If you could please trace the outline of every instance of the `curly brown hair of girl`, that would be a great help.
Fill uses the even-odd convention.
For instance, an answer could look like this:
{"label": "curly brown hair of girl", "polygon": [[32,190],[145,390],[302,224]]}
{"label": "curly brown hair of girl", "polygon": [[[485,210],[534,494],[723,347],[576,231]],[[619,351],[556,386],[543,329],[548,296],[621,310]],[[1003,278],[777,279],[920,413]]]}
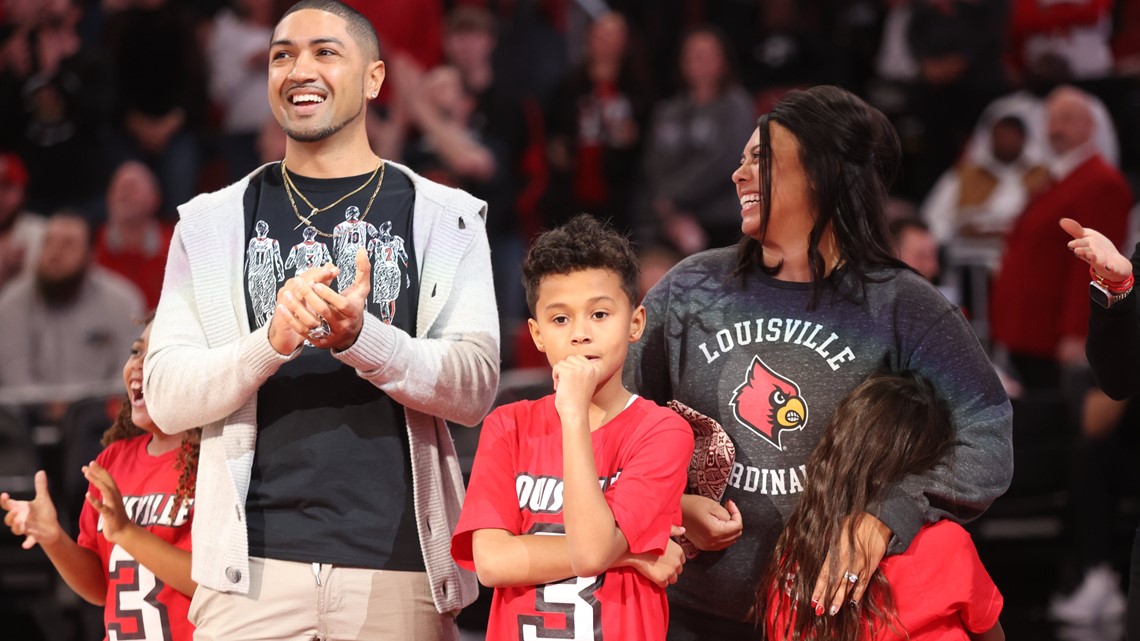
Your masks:
{"label": "curly brown hair of girl", "polygon": [[131,406],[129,397],[125,397],[121,403],[119,412],[112,424],[103,434],[101,438],[100,443],[104,448],[117,441],[132,438],[146,434],[146,432],[134,424],[131,419]]}
{"label": "curly brown hair of girl", "polygon": [[[175,469],[179,471],[179,482],[175,495],[175,499],[171,504],[171,518],[185,500],[194,498],[196,487],[196,478],[200,446],[201,429],[197,428],[184,433],[175,462]],[[144,435],[148,433],[134,424],[131,419],[131,404],[128,396],[121,404],[120,410],[115,420],[101,437],[100,444],[105,447],[117,441]]]}
{"label": "curly brown hair of girl", "polygon": [[186,500],[194,498],[196,487],[196,480],[200,448],[201,428],[196,428],[185,432],[177,457],[176,468],[180,470],[179,482],[174,500],[171,506],[172,512],[177,510],[176,506],[181,506]]}

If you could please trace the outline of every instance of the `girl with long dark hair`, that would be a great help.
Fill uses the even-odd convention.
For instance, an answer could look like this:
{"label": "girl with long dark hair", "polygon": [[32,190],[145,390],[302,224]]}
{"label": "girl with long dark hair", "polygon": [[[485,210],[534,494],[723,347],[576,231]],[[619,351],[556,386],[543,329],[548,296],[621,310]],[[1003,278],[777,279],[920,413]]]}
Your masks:
{"label": "girl with long dark hair", "polygon": [[920,529],[906,552],[886,559],[868,577],[861,605],[843,609],[834,616],[816,616],[821,605],[812,599],[815,577],[826,569],[829,575],[841,577],[843,571],[830,551],[846,544],[848,555],[854,556],[852,524],[844,519],[847,514],[877,513],[888,489],[906,477],[924,473],[939,466],[954,467],[952,452],[956,437],[947,403],[940,399],[929,381],[913,372],[874,375],[858,386],[840,403],[806,465],[808,483],[777,544],[757,595],[756,610],[765,627],[767,639],[852,641],[904,638],[912,640],[957,638],[1005,639],[998,618],[1004,601],[980,561],[968,533],[953,521],[943,520]]}
{"label": "girl with long dark hair", "polygon": [[150,417],[142,391],[142,364],[148,349],[151,316],[124,366],[123,377],[127,393],[118,416],[101,440],[104,450],[82,470],[90,486],[80,518],[78,540],[73,539],[61,528],[44,470],[35,475],[35,498],[30,501],[14,500],[6,493],[0,494],[0,508],[6,512],[4,522],[15,535],[25,535],[24,548],[40,545],[67,584],[87,602],[105,607],[104,622],[109,635],[113,629],[119,638],[140,638],[191,641],[194,627],[187,621],[188,606],[197,586],[191,577],[190,543],[200,430],[178,435],[164,434]]}
{"label": "girl with long dark hair", "polygon": [[768,559],[811,474],[804,464],[842,398],[886,363],[891,371],[914,370],[931,380],[950,405],[956,440],[952,449],[957,463],[906,476],[887,488],[878,510],[843,514],[843,537],[818,575],[810,577],[822,616],[833,616],[850,600],[858,601],[883,556],[904,553],[923,524],[946,518],[964,522],[981,514],[1008,486],[1012,464],[1010,403],[966,319],[932,285],[896,261],[886,233],[887,187],[898,166],[899,141],[884,115],[843,89],[825,86],[787,93],[759,122],[732,177],[740,203],[742,240],[736,247],[704,251],[677,264],[646,296],[647,326],[642,342],[632,347],[626,369],[627,382],[642,395],[662,404],[675,399],[720,422],[734,443],[737,456],[722,503],[692,494],[681,499],[686,535],[700,551],[670,591],[671,639],[736,639],[755,635],[753,605]]}

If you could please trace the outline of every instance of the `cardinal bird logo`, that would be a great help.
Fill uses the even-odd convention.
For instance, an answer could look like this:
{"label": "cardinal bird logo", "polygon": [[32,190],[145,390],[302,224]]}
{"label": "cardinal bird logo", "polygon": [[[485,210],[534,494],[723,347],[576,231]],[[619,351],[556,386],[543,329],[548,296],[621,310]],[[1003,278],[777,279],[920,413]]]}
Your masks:
{"label": "cardinal bird logo", "polygon": [[731,403],[735,416],[738,421],[778,449],[783,450],[782,437],[784,432],[802,430],[807,423],[808,411],[806,403],[800,396],[800,389],[796,383],[772,370],[756,355],[748,369],[746,380],[735,390]]}

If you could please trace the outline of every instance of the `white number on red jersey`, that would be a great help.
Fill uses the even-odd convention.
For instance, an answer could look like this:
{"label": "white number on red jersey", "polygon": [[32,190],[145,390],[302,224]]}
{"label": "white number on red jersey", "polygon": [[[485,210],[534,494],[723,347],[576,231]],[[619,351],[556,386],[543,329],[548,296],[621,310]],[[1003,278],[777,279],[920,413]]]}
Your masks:
{"label": "white number on red jersey", "polygon": [[[165,586],[153,573],[138,562],[119,546],[114,545],[109,560],[109,581],[115,585],[115,621],[108,624],[108,641],[168,641],[172,638],[167,607],[156,598]],[[122,621],[132,620],[136,623],[124,632]]]}

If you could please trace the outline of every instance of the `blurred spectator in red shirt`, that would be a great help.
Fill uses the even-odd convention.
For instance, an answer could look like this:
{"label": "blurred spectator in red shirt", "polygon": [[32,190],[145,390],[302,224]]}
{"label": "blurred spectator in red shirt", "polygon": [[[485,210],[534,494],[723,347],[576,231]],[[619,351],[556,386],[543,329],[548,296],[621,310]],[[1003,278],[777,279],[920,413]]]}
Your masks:
{"label": "blurred spectator in red shirt", "polygon": [[1006,349],[1025,386],[1032,388],[1057,388],[1062,366],[1080,364],[1085,358],[1084,346],[1088,328],[1088,270],[1082,262],[1071,260],[1066,244],[1068,235],[1057,224],[1065,216],[1102,232],[1119,246],[1124,240],[1132,195],[1122,174],[1103,160],[1094,143],[1095,122],[1088,94],[1068,86],[1053,91],[1047,100],[1049,142],[1055,155],[1050,167],[1053,184],[1031,199],[1009,234],[1006,251],[992,291],[991,317],[993,338]]}
{"label": "blurred spectator in red shirt", "polygon": [[170,241],[173,229],[171,225],[158,221],[158,214],[162,198],[158,181],[152,172],[141,162],[129,161],[120,166],[113,174],[106,197],[108,220],[98,235],[96,247],[96,262],[133,282],[144,295],[147,309],[155,309],[159,299]]}

